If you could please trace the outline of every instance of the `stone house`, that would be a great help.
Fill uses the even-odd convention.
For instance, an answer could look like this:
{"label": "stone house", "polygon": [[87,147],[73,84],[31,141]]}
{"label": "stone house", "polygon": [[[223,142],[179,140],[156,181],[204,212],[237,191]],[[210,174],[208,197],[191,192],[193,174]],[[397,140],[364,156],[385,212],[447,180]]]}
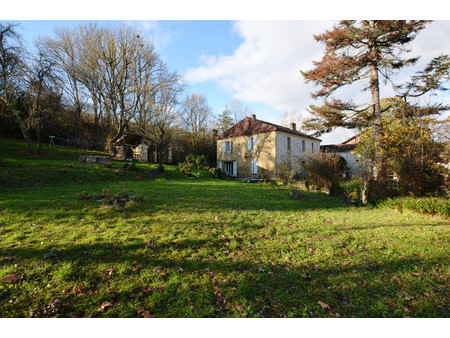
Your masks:
{"label": "stone house", "polygon": [[357,156],[355,156],[354,151],[360,139],[360,135],[358,134],[345,141],[340,144],[336,144],[324,145],[320,146],[320,151],[341,156],[346,160],[347,164],[346,178],[358,177],[360,174],[361,165]]}
{"label": "stone house", "polygon": [[310,153],[319,152],[321,140],[310,136],[297,130],[295,123],[291,123],[291,128],[284,127],[268,122],[257,120],[255,114],[244,119],[217,137],[217,166],[233,177],[241,178],[278,177],[281,163],[285,163],[294,171],[301,172],[305,161]]}

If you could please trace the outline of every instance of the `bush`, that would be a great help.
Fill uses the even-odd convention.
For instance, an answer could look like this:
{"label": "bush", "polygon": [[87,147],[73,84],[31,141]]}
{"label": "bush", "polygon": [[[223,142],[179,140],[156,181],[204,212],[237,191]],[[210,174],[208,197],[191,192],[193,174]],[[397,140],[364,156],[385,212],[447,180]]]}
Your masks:
{"label": "bush", "polygon": [[305,165],[306,178],[309,184],[319,189],[325,188],[329,190],[329,194],[333,196],[341,194],[342,190],[339,185],[343,178],[344,169],[342,165],[342,161],[340,156],[325,154],[327,153],[317,153],[311,155]]}
{"label": "bush", "polygon": [[399,197],[395,198],[390,198],[380,203],[380,205],[399,209],[400,210],[404,209],[408,209],[424,213],[435,214],[441,214],[446,216],[450,216],[450,199],[447,197],[423,197],[419,198],[415,197]]}
{"label": "bush", "polygon": [[186,158],[185,162],[180,162],[178,166],[178,170],[183,173],[189,177],[199,177],[200,175],[199,170],[207,170],[211,172],[208,167],[208,164],[205,156],[201,155],[197,157],[191,154],[189,154]]}
{"label": "bush", "polygon": [[290,161],[287,161],[280,163],[278,167],[278,175],[281,181],[286,182],[288,182],[292,180],[293,173],[292,170],[291,166]]}

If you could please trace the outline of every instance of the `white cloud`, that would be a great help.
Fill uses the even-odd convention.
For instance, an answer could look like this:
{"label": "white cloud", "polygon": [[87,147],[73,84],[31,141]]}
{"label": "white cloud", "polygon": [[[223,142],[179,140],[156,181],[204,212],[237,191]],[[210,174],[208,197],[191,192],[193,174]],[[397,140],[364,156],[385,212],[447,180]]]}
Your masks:
{"label": "white cloud", "polygon": [[[244,41],[231,55],[222,56],[202,55],[200,67],[189,69],[185,75],[187,80],[192,83],[215,81],[223,88],[233,94],[235,98],[252,103],[267,103],[274,111],[272,121],[276,121],[281,116],[281,110],[298,110],[305,111],[308,106],[314,102],[310,95],[314,88],[311,84],[305,85],[303,76],[298,71],[312,69],[312,60],[320,60],[323,52],[323,46],[314,40],[313,34],[317,34],[332,27],[333,21],[240,21],[235,23],[234,30],[241,35]],[[420,62],[407,73],[403,73],[402,78],[421,68],[434,56],[446,52],[445,48],[450,45],[450,20],[434,22],[418,35],[417,39],[410,44],[412,51],[411,55],[422,55]],[[338,91],[346,98],[353,98],[355,102],[367,102],[370,98],[370,92],[361,92],[359,86],[352,86]],[[351,136],[355,132],[342,130],[329,135],[324,135],[321,139],[327,140],[335,135],[334,142],[343,141],[347,136]],[[392,91],[387,88],[382,88],[382,95],[393,95]]]}

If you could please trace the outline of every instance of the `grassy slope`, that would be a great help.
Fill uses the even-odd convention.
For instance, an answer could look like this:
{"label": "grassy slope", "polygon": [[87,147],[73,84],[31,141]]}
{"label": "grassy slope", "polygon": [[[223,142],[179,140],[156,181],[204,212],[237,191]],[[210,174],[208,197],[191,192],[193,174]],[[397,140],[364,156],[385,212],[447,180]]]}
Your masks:
{"label": "grassy slope", "polygon": [[[22,279],[15,283],[0,283],[0,316],[92,316],[137,317],[139,306],[158,317],[261,317],[299,316],[329,317],[338,314],[342,317],[448,317],[448,219],[405,210],[401,212],[388,208],[346,208],[342,200],[309,192],[305,201],[291,200],[288,189],[270,184],[249,184],[233,181],[221,181],[209,178],[186,179],[171,166],[164,175],[157,175],[152,165],[139,164],[139,172],[126,172],[118,170],[124,163],[114,163],[112,169],[77,163],[79,152],[60,149],[44,160],[28,159],[23,143],[0,139],[0,193],[0,279],[13,272]],[[79,192],[100,193],[105,187],[113,192],[131,191],[146,198],[146,203],[120,208],[103,207],[95,200],[83,201],[76,198]],[[319,300],[330,307],[323,310]],[[108,302],[112,305],[101,309],[101,305]]]}

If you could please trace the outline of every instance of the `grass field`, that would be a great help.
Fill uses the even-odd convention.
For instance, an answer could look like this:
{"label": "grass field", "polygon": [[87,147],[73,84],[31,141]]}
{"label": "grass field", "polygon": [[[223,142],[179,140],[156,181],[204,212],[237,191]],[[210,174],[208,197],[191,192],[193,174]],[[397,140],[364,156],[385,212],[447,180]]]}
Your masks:
{"label": "grass field", "polygon": [[[114,162],[112,168],[78,163],[79,151],[59,148],[39,159],[29,158],[22,142],[0,139],[0,280],[0,317],[331,317],[449,317],[448,288],[448,217],[388,207],[346,207],[343,199],[305,191],[306,200],[291,199],[289,186],[213,179],[206,172],[198,179],[187,178],[168,165],[164,174],[157,174],[154,165],[137,163],[138,171],[121,170],[124,163]],[[142,197],[146,200],[126,203],[124,207],[104,205],[99,199],[80,200],[77,195],[85,191],[90,194],[101,194],[103,189]]]}

